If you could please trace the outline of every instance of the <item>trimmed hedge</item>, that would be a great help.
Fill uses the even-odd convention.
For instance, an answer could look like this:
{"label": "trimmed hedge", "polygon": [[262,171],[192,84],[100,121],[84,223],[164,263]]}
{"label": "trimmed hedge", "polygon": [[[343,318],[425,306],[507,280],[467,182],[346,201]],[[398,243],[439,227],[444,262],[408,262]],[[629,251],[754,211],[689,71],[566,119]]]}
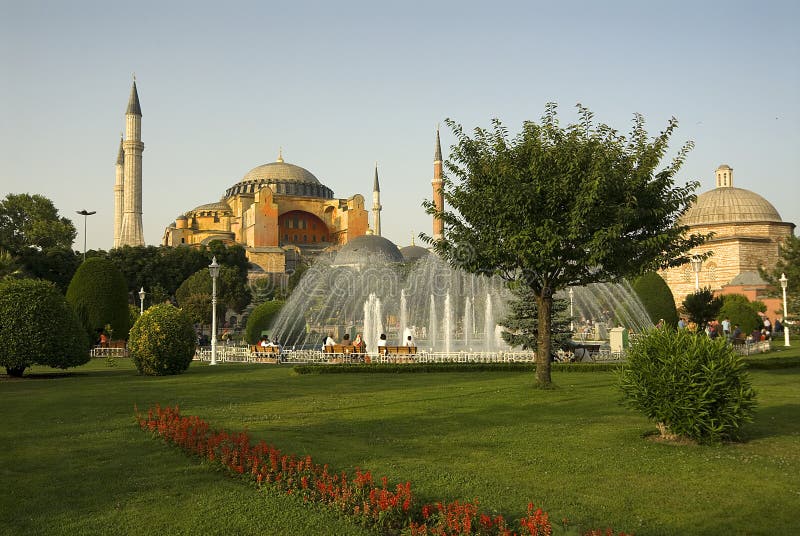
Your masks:
{"label": "trimmed hedge", "polygon": [[29,279],[9,279],[0,281],[0,366],[4,366],[10,376],[22,376],[25,369],[35,364],[64,369],[81,365],[89,361],[89,341],[78,317],[55,286],[48,281]]}
{"label": "trimmed hedge", "polygon": [[112,261],[103,257],[89,257],[79,266],[67,289],[66,299],[75,310],[88,335],[93,338],[109,324],[113,332],[113,339],[127,340],[130,327],[130,318],[127,283],[122,273]]}
{"label": "trimmed hedge", "polygon": [[[353,373],[426,373],[449,372],[535,372],[536,368],[535,363],[400,363],[393,364],[367,363],[358,363],[350,364],[345,363],[341,364],[327,364],[299,365],[292,368],[298,374],[330,374]],[[551,370],[562,372],[599,372],[617,370],[621,367],[621,363],[551,363]]]}
{"label": "trimmed hedge", "polygon": [[250,344],[256,344],[261,336],[262,331],[268,330],[276,316],[277,316],[285,302],[277,300],[266,301],[254,308],[248,316],[245,331],[245,340]]}
{"label": "trimmed hedge", "polygon": [[130,330],[128,345],[131,358],[140,374],[154,376],[179,374],[187,370],[195,354],[196,336],[192,323],[185,312],[169,304],[160,304],[148,308]]}
{"label": "trimmed hedge", "polygon": [[678,315],[673,294],[664,279],[657,272],[648,272],[639,277],[633,282],[632,287],[641,301],[653,324],[657,324],[662,318],[668,326],[677,327]]}

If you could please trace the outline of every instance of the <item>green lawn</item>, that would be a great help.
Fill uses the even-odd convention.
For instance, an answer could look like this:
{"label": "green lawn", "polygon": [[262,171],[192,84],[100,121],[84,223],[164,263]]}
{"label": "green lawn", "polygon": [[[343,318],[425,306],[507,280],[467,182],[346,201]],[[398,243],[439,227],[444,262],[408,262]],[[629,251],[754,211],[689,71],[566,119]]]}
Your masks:
{"label": "green lawn", "polygon": [[[153,403],[180,404],[183,414],[196,414],[216,425],[236,431],[246,427],[253,437],[346,471],[360,465],[395,482],[410,480],[416,495],[431,500],[480,498],[483,508],[517,518],[530,500],[550,512],[553,521],[569,518],[570,530],[607,526],[639,534],[790,534],[796,530],[800,502],[800,367],[751,372],[759,397],[759,410],[742,443],[714,447],[661,445],[642,438],[654,428],[640,416],[620,405],[613,373],[554,373],[555,391],[534,390],[532,373],[468,373],[294,375],[290,369],[264,365],[192,365],[184,375],[161,378],[140,378],[126,360],[111,369],[100,359],[65,376],[40,367],[22,381],[0,377],[0,402],[4,425],[0,433],[0,474],[4,490],[0,497],[0,533],[7,534],[366,534],[362,529],[322,508],[306,508],[290,497],[255,492],[254,488],[200,464],[138,430],[132,419],[134,402],[143,409]],[[778,355],[798,354],[797,346]]]}

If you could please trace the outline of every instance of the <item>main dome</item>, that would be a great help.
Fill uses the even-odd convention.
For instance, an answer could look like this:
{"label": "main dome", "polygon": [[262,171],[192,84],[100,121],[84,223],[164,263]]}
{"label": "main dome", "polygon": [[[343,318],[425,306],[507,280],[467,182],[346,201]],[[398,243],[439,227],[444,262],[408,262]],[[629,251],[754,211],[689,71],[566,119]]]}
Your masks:
{"label": "main dome", "polygon": [[772,204],[761,196],[749,190],[729,186],[731,187],[718,187],[699,195],[694,203],[687,211],[681,219],[681,223],[688,226],[728,223],[763,222],[782,222],[781,216]]}
{"label": "main dome", "polygon": [[245,174],[241,181],[226,190],[225,197],[231,197],[238,194],[249,193],[254,193],[265,186],[269,186],[274,194],[281,195],[303,196],[329,199],[333,199],[333,192],[319,181],[313,174],[303,167],[288,163],[287,164],[279,154],[277,161],[257,166]]}

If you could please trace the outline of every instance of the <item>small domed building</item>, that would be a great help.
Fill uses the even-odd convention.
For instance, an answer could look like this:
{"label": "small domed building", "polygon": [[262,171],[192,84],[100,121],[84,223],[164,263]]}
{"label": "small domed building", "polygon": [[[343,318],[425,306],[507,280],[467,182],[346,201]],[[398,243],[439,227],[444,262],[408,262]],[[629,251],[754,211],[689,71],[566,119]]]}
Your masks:
{"label": "small domed building", "polygon": [[[716,169],[716,188],[700,194],[681,219],[680,223],[689,227],[691,233],[715,233],[705,244],[692,251],[691,255],[700,255],[711,252],[712,256],[703,262],[699,274],[699,284],[701,288],[708,287],[717,294],[740,293],[739,284],[745,273],[753,300],[766,288],[766,283],[757,283],[759,266],[770,270],[777,263],[780,245],[785,238],[792,235],[795,225],[789,222],[784,222],[774,206],[762,196],[749,190],[733,187],[733,168],[724,164]],[[676,302],[679,306],[686,296],[695,291],[695,274],[689,264],[680,267],[664,270],[660,273],[671,289]]]}
{"label": "small domed building", "polygon": [[217,202],[201,205],[180,215],[164,232],[162,244],[168,246],[190,245],[197,246],[217,240],[227,244],[238,244],[244,247],[250,262],[267,272],[282,273],[287,270],[287,259],[295,259],[298,253],[303,256],[313,256],[328,248],[345,244],[367,232],[368,216],[363,195],[357,194],[345,199],[335,198],[332,190],[323,184],[309,171],[299,166],[285,162],[281,153],[276,161],[253,168],[238,182],[227,189],[223,197]]}
{"label": "small domed building", "polygon": [[361,268],[370,264],[370,262],[379,261],[385,263],[400,263],[405,260],[399,248],[392,242],[384,237],[376,235],[369,231],[365,235],[357,237],[350,241],[342,247],[336,255],[332,266],[350,266],[356,268]]}

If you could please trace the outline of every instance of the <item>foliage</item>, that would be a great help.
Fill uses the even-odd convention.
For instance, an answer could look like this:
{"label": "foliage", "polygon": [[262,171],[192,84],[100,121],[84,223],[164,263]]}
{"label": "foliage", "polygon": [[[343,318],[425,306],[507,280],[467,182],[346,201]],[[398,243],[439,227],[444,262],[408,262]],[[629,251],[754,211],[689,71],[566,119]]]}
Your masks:
{"label": "foliage", "polygon": [[735,294],[731,294],[721,296],[722,304],[717,317],[720,321],[727,318],[731,321],[731,331],[733,331],[734,325],[738,325],[743,334],[749,334],[755,329],[760,329],[762,322],[758,313],[758,305],[754,302],[751,303],[746,296]]}
{"label": "foliage", "polygon": [[[233,266],[221,265],[217,283],[218,316],[224,317],[228,308],[239,313],[246,307],[250,300],[250,293],[246,285],[246,277],[242,279],[240,270]],[[191,305],[196,314],[202,313],[198,305],[206,302],[201,296],[207,296],[209,304],[212,297],[212,280],[208,268],[203,268],[193,274],[182,283],[175,294],[178,304],[182,307]],[[207,315],[201,318],[208,319],[211,315],[210,308]]]}
{"label": "foliage", "polygon": [[181,309],[185,312],[191,321],[196,324],[205,325],[211,321],[213,312],[212,296],[209,294],[192,294],[184,298],[180,304]]}
{"label": "foliage", "polygon": [[287,291],[290,295],[302,279],[304,275],[308,270],[310,266],[302,257],[297,263],[294,272],[290,276],[288,281]]}
{"label": "foliage", "polygon": [[194,356],[196,336],[191,322],[185,313],[172,305],[160,304],[148,308],[131,329],[128,345],[131,358],[140,374],[152,376],[180,374],[188,368]]}
{"label": "foliage", "polygon": [[35,364],[64,369],[86,363],[89,359],[88,340],[74,311],[52,283],[30,279],[7,279],[0,282],[0,366],[4,366],[10,376],[22,376],[26,368]]}
{"label": "foliage", "polygon": [[66,295],[67,301],[72,305],[90,337],[94,337],[103,330],[106,324],[110,324],[117,339],[127,339],[130,325],[128,294],[124,278],[113,262],[101,257],[91,257],[81,264],[70,282]]}
{"label": "foliage", "polygon": [[455,121],[447,120],[457,139],[446,166],[448,172],[442,185],[445,202],[453,211],[439,211],[431,200],[425,202],[426,211],[444,222],[444,238],[436,240],[424,234],[420,236],[453,265],[472,273],[493,274],[526,285],[536,297],[540,326],[537,352],[541,366],[537,368],[537,384],[545,386],[551,382],[549,370],[551,306],[553,293],[567,287],[617,279],[688,262],[690,249],[704,242],[706,236],[690,234],[688,228],[675,223],[695,199],[696,182],[676,187],[674,180],[692,145],[687,142],[668,165],[658,170],[678,121],[672,119],[659,135],[650,140],[643,117],[637,114],[629,138],[621,135],[605,124],[594,124],[592,112],[579,105],[580,122],[562,128],[559,124],[555,104],[549,104],[540,123],[525,121],[521,132],[510,140],[507,129],[495,119],[490,130],[476,128],[471,139]]}
{"label": "foliage", "polygon": [[774,269],[768,271],[760,269],[761,276],[771,285],[770,296],[782,298],[783,292],[780,282],[781,275],[785,275],[787,279],[787,285],[786,294],[787,298],[788,318],[794,322],[800,321],[800,284],[800,238],[794,235],[787,237],[779,249],[779,259]]}
{"label": "foliage", "polygon": [[263,303],[252,310],[248,317],[245,332],[245,340],[250,344],[256,344],[261,335],[262,331],[268,330],[272,323],[279,313],[285,302],[276,300],[274,301],[268,301]]}
{"label": "foliage", "polygon": [[[500,324],[506,328],[502,333],[503,340],[512,347],[520,347],[524,350],[535,350],[537,346],[539,323],[538,325],[537,303],[534,293],[527,287],[523,285],[514,285],[512,289],[513,297],[509,302],[509,314]],[[552,348],[562,348],[571,338],[570,330],[569,303],[566,299],[554,299],[552,307],[552,318],[550,338]]]}
{"label": "foliage", "polygon": [[5,199],[0,201],[0,246],[14,255],[20,254],[29,248],[44,250],[55,248],[70,249],[77,234],[75,227],[70,220],[64,217],[59,217],[58,212],[51,200],[41,195],[21,194],[8,194]]}
{"label": "foliage", "polygon": [[683,311],[688,315],[689,321],[695,323],[700,330],[704,329],[708,322],[718,317],[723,302],[720,297],[715,297],[710,288],[706,287],[686,296],[682,304]]}
{"label": "foliage", "polygon": [[703,443],[713,444],[736,437],[743,424],[751,422],[755,403],[755,392],[752,388],[742,360],[722,337],[713,339],[684,330],[675,331],[665,327],[651,330],[635,342],[630,349],[620,375],[620,386],[627,403],[657,424],[663,436],[677,435]]}
{"label": "foliage", "polygon": [[652,323],[657,324],[662,318],[667,326],[676,327],[678,322],[678,315],[673,295],[669,287],[661,276],[655,270],[644,274],[634,280],[632,287],[641,301]]}
{"label": "foliage", "polygon": [[43,279],[54,282],[64,295],[81,261],[81,256],[70,249],[53,247],[45,250],[41,250],[33,248],[28,248],[19,254],[18,259],[22,271],[26,277]]}

